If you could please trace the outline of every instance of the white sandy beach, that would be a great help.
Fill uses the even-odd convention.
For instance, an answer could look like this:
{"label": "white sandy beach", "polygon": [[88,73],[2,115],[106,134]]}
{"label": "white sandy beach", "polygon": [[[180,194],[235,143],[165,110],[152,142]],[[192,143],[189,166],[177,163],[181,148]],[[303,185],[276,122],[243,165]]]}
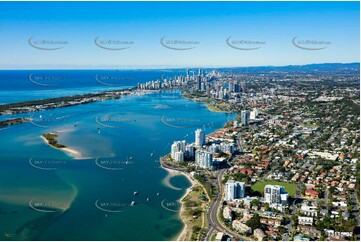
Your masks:
{"label": "white sandy beach", "polygon": [[[192,184],[190,188],[187,189],[185,193],[179,200],[181,204],[180,216],[184,225],[184,227],[183,229],[178,236],[177,235],[176,241],[184,241],[184,238],[187,230],[187,226],[188,226],[185,222],[184,218],[182,217],[182,213],[184,210],[184,203],[182,200],[191,192],[193,188],[196,184],[196,181],[193,179],[191,179],[190,175],[187,173],[179,171],[172,170],[164,167],[162,166],[163,170],[164,169],[169,173],[165,179],[168,177],[170,177],[173,175],[182,175],[186,177],[191,183]],[[170,187],[170,188],[175,187],[169,183]]]}
{"label": "white sandy beach", "polygon": [[186,236],[187,227],[188,227],[187,223],[185,223],[185,219],[183,218],[182,213],[183,213],[185,208],[183,207],[185,206],[183,200],[192,190],[194,187],[196,183],[194,180],[190,179],[190,178],[186,173],[182,173],[183,175],[187,177],[188,180],[192,183],[191,187],[187,189],[185,194],[180,198],[181,206],[180,215],[185,226],[184,227],[180,234],[178,235],[177,240],[178,241],[184,241],[184,237]]}
{"label": "white sandy beach", "polygon": [[55,149],[60,150],[64,152],[68,155],[75,159],[84,159],[86,158],[82,156],[81,152],[78,151],[70,147],[61,148],[57,148],[49,144],[48,140],[42,136],[40,136],[44,141],[47,144],[51,147]]}
{"label": "white sandy beach", "polygon": [[171,170],[167,168],[161,167],[164,168],[168,172],[167,176],[163,179],[162,183],[166,186],[174,190],[181,190],[183,189],[174,186],[170,183],[170,179],[174,176],[179,175],[184,175],[184,174],[178,171],[172,170]]}

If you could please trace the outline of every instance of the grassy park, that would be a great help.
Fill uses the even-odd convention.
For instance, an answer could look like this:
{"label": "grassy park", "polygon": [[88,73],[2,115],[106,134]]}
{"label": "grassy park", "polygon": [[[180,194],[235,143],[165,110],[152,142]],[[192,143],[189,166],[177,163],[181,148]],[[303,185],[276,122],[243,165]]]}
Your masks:
{"label": "grassy park", "polygon": [[297,186],[297,184],[287,183],[288,182],[270,181],[257,181],[254,185],[250,186],[253,191],[257,191],[263,194],[264,192],[264,187],[267,185],[280,185],[285,187],[286,192],[290,193],[289,194],[289,196],[294,197],[296,192]]}

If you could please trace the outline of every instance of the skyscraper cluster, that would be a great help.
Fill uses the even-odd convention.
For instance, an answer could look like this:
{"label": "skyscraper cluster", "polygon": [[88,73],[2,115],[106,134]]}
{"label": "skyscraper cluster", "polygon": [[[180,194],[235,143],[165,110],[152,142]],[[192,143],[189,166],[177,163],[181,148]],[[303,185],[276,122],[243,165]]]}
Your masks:
{"label": "skyscraper cluster", "polygon": [[[185,158],[194,159],[197,166],[208,169],[212,167],[213,163],[213,156],[211,152],[202,148],[206,143],[206,137],[204,131],[198,128],[195,132],[195,143],[187,144],[185,140],[181,141],[175,141],[171,146],[171,156],[175,161],[180,162],[184,162]],[[228,149],[232,149],[229,146]]]}

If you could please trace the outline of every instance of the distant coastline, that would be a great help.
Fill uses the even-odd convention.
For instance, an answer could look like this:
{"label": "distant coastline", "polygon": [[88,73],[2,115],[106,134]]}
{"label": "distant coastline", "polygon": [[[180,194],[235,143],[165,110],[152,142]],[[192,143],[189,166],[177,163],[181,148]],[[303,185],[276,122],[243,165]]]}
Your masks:
{"label": "distant coastline", "polygon": [[2,121],[0,121],[0,128],[1,128],[14,125],[19,124],[30,121],[30,119],[28,118],[12,118],[14,119],[9,119]]}
{"label": "distant coastline", "polygon": [[39,100],[26,101],[4,104],[0,104],[0,114],[13,114],[31,112],[35,112],[41,110],[66,107],[95,102],[104,100],[113,99],[118,99],[122,96],[127,95],[134,92],[137,89],[135,88],[131,88],[120,90],[107,91],[92,93],[77,95],[43,99]]}

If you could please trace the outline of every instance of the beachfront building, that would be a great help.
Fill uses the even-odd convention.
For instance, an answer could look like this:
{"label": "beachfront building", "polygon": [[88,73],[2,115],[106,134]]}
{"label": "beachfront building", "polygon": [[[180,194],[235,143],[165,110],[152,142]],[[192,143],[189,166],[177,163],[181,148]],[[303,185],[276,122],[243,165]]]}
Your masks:
{"label": "beachfront building", "polygon": [[191,159],[193,159],[195,155],[195,146],[192,142],[192,144],[187,144],[185,150],[185,156]]}
{"label": "beachfront building", "polygon": [[206,144],[206,139],[204,131],[200,129],[197,129],[195,132],[195,146],[197,147],[201,147]]}
{"label": "beachfront building", "polygon": [[178,162],[184,162],[184,153],[180,151],[176,152],[175,151],[175,155],[174,160]]}
{"label": "beachfront building", "polygon": [[171,149],[171,155],[172,159],[175,159],[176,152],[180,152],[184,153],[186,149],[186,141],[184,140],[182,141],[176,141],[172,144]]}
{"label": "beachfront building", "polygon": [[202,168],[204,168],[208,169],[212,167],[212,163],[213,159],[212,153],[204,150],[196,150],[195,155],[195,161],[196,165]]}

